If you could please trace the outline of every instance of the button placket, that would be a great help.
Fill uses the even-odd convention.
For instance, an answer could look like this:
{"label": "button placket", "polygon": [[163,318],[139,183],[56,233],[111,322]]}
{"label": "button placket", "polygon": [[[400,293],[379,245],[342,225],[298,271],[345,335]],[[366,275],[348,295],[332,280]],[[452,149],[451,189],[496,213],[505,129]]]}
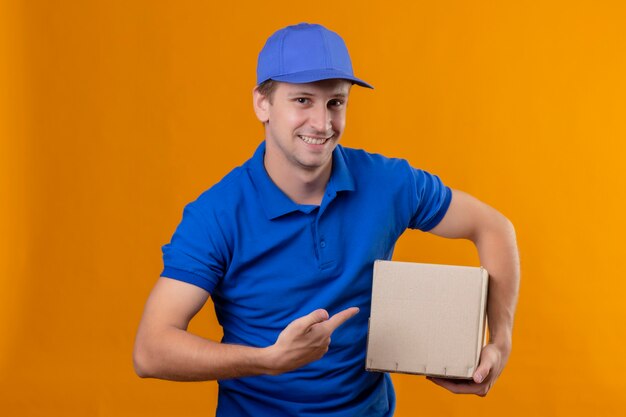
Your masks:
{"label": "button placket", "polygon": [[330,258],[332,258],[331,253],[330,246],[332,239],[329,241],[327,234],[328,231],[324,229],[324,223],[323,219],[318,218],[316,222],[316,234],[318,237],[317,243],[318,247],[319,258],[319,264],[321,268],[325,268],[329,266],[329,262],[332,263]]}
{"label": "button placket", "polygon": [[317,244],[318,239],[317,226],[317,216],[315,220],[311,222],[311,228],[312,238],[313,248],[316,259],[318,263],[318,266],[321,262],[321,256],[320,251]]}
{"label": "button placket", "polygon": [[335,198],[337,194],[327,189],[325,197],[321,205],[315,221],[315,235],[317,236],[316,247],[317,252],[319,255],[318,259],[320,268],[323,269],[330,267],[333,263],[331,252],[332,235],[329,242],[327,232],[330,230],[326,230],[324,226],[325,223],[322,217],[325,215],[330,204]]}

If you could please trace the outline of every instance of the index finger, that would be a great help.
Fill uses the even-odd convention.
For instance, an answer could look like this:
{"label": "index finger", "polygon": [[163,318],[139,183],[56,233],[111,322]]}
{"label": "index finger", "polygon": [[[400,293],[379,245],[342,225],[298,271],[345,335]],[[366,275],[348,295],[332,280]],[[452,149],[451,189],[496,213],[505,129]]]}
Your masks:
{"label": "index finger", "polygon": [[322,326],[331,333],[333,332],[341,325],[346,321],[356,315],[360,311],[358,307],[351,307],[337,313],[324,322],[320,323],[319,326]]}

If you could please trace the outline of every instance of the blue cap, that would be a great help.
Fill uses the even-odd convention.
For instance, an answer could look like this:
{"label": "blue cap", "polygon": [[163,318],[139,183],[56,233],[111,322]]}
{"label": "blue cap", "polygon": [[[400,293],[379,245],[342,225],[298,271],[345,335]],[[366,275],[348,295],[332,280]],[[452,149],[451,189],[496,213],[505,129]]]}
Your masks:
{"label": "blue cap", "polygon": [[306,83],[329,79],[345,79],[364,87],[373,88],[371,85],[354,76],[350,57],[346,46],[342,38],[337,34],[318,24],[299,23],[301,24],[286,27],[275,32],[266,42],[258,57],[257,74],[257,85],[270,79],[290,83]]}

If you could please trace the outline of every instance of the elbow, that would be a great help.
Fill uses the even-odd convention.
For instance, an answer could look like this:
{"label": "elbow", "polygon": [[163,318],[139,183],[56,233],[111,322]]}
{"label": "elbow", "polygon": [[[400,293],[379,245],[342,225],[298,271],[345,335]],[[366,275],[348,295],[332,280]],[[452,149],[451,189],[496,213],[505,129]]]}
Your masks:
{"label": "elbow", "polygon": [[488,206],[487,210],[483,212],[483,214],[481,217],[481,222],[487,226],[487,229],[493,230],[497,230],[501,232],[512,233],[514,234],[514,226],[512,222],[503,214],[499,211],[492,207]]}
{"label": "elbow", "polygon": [[497,211],[493,210],[491,215],[481,222],[482,226],[477,228],[469,239],[478,245],[482,242],[488,241],[495,239],[502,243],[506,242],[506,243],[515,245],[516,239],[516,232],[513,223],[505,216]]}
{"label": "elbow", "polygon": [[515,238],[516,233],[515,232],[515,228],[513,224],[507,217],[500,213],[499,212],[499,217],[498,222],[500,230],[511,237]]}
{"label": "elbow", "polygon": [[515,229],[513,224],[508,218],[498,211],[494,210],[494,214],[491,220],[489,229],[502,235],[505,235],[510,238],[515,238]]}
{"label": "elbow", "polygon": [[133,355],[133,364],[136,375],[141,378],[149,378],[150,376],[145,365],[140,361],[142,360],[137,359],[137,356]]}
{"label": "elbow", "polygon": [[141,378],[149,378],[154,377],[154,371],[152,365],[151,367],[150,355],[146,346],[146,343],[138,337],[135,343],[132,356],[134,369],[136,374]]}

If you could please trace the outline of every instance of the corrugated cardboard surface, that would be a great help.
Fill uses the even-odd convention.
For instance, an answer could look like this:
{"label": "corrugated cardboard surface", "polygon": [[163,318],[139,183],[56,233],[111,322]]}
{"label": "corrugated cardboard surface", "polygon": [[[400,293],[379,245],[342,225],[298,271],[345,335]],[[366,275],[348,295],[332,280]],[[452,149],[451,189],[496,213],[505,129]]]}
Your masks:
{"label": "corrugated cardboard surface", "polygon": [[409,373],[458,378],[471,378],[476,368],[485,338],[488,274],[484,268],[385,261],[376,261],[374,265],[373,290],[366,363],[366,370]]}

